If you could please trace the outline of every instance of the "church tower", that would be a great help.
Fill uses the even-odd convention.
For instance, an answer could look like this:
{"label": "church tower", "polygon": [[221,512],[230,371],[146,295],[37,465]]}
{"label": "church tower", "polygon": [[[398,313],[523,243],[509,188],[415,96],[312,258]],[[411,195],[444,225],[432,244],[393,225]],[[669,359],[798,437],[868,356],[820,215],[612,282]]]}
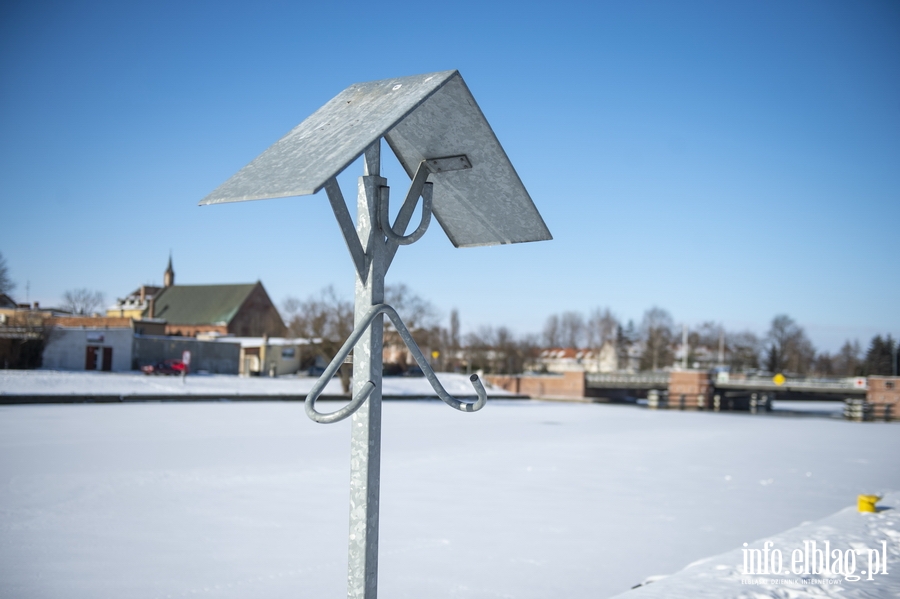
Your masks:
{"label": "church tower", "polygon": [[164,273],[164,287],[166,288],[170,287],[174,285],[175,278],[175,274],[173,269],[171,251],[166,271]]}

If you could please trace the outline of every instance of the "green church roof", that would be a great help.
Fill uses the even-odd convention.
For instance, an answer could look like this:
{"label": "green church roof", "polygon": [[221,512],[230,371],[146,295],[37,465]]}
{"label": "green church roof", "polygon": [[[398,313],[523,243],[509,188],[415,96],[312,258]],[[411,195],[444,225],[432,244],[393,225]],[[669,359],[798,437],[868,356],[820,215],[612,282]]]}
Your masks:
{"label": "green church roof", "polygon": [[244,302],[258,283],[245,284],[215,285],[176,285],[163,289],[155,299],[153,316],[164,320],[171,324],[188,325],[227,325],[236,315]]}

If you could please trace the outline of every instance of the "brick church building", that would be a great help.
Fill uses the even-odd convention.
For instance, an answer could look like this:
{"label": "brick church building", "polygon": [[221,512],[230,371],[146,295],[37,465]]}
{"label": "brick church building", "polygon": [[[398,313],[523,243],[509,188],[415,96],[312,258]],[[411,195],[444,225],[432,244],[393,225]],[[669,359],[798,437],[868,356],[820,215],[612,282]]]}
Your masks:
{"label": "brick church building", "polygon": [[195,336],[201,333],[215,333],[245,337],[280,337],[286,334],[287,328],[261,282],[242,284],[176,285],[174,270],[170,256],[162,287],[142,286],[107,310],[107,316],[165,321],[165,335]]}

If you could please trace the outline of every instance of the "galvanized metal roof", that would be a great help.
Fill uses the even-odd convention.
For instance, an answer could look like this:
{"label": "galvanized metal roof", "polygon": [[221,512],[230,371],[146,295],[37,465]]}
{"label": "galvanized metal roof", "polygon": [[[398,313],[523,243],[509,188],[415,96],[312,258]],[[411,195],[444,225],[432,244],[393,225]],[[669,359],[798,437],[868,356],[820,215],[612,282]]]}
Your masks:
{"label": "galvanized metal roof", "polygon": [[428,180],[434,184],[433,213],[453,244],[458,247],[504,244],[552,239],[551,235],[528,193],[458,71],[453,70],[429,74],[356,84],[344,90],[204,199],[201,205],[313,194],[360,156],[372,143],[384,137],[411,178],[421,161],[438,158],[466,156],[472,168],[431,173]]}

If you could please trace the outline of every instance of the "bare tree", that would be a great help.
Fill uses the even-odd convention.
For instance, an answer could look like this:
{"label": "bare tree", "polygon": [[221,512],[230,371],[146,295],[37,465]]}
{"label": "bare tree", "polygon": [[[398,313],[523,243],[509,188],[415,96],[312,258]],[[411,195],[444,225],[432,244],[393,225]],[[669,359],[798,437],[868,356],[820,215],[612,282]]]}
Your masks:
{"label": "bare tree", "polygon": [[16,285],[9,276],[7,264],[5,259],[0,252],[0,294],[9,294],[15,289]]}
{"label": "bare tree", "polygon": [[696,340],[696,345],[708,348],[712,350],[718,348],[720,339],[724,336],[724,327],[720,324],[713,321],[706,321],[696,326],[692,332],[692,336],[691,345],[694,345],[694,340]]}
{"label": "bare tree", "polygon": [[838,352],[833,359],[834,375],[848,377],[861,374],[861,348],[858,340],[851,341],[847,340]]}
{"label": "bare tree", "polygon": [[543,340],[544,346],[549,348],[558,347],[561,345],[560,324],[558,315],[551,315],[546,319],[543,331]]}
{"label": "bare tree", "polygon": [[621,370],[632,370],[630,357],[632,347],[640,340],[639,335],[633,321],[629,320],[625,327],[619,326],[616,333],[617,368]]}
{"label": "bare tree", "polygon": [[63,296],[63,309],[77,315],[86,315],[94,313],[105,303],[104,294],[98,291],[94,291],[84,288],[77,289],[66,291]]}
{"label": "bare tree", "polygon": [[811,365],[810,372],[823,376],[833,376],[835,373],[836,356],[834,356],[828,352],[823,352],[816,355]]}
{"label": "bare tree", "polygon": [[[288,325],[289,333],[297,337],[319,341],[318,346],[319,354],[328,361],[333,358],[353,329],[354,312],[352,303],[338,295],[333,286],[328,286],[305,300],[289,297],[285,299],[282,305]],[[351,371],[349,367],[341,366],[340,373],[342,386],[345,393],[349,392],[349,387]]]}
{"label": "bare tree", "polygon": [[499,327],[496,331],[494,349],[496,354],[493,366],[493,371],[498,373],[507,374],[513,374],[522,372],[526,356],[521,349],[515,336],[511,330],[506,327]]}
{"label": "bare tree", "polygon": [[563,346],[573,348],[579,348],[584,346],[586,337],[586,327],[584,319],[581,313],[574,311],[566,311],[561,314],[560,319],[560,335]]}
{"label": "bare tree", "polygon": [[584,318],[581,313],[574,311],[566,311],[559,315],[555,314],[548,317],[545,323],[543,334],[545,347],[569,347],[574,348],[583,347],[587,339],[587,328]]}
{"label": "bare tree", "polygon": [[405,325],[412,331],[419,329],[431,329],[437,326],[439,322],[439,313],[432,303],[418,295],[403,283],[385,286],[385,302],[393,307],[400,315]]}
{"label": "bare tree", "polygon": [[720,349],[724,354],[725,348],[725,331],[722,325],[713,321],[706,321],[688,331],[688,349],[687,361],[690,366],[696,364],[700,367],[708,367],[721,362],[719,355]]}
{"label": "bare tree", "polygon": [[469,370],[480,370],[491,373],[510,374],[517,374],[522,372],[527,364],[534,359],[537,354],[537,345],[536,338],[527,336],[519,340],[509,328],[501,326],[495,329],[489,326],[484,326],[466,336],[466,342],[464,352]]}
{"label": "bare tree", "polygon": [[673,338],[673,319],[667,311],[658,307],[653,307],[645,312],[641,325],[641,334],[646,347],[641,360],[641,369],[657,370],[671,363],[672,355],[671,346]]}
{"label": "bare tree", "polygon": [[[385,302],[395,308],[420,348],[427,354],[429,349],[438,350],[442,344],[442,335],[439,312],[432,303],[417,294],[403,283],[385,286]],[[393,324],[389,319],[385,319],[386,330],[394,330]]]}
{"label": "bare tree", "polygon": [[465,338],[464,349],[464,355],[468,371],[480,370],[490,372],[491,368],[492,349],[495,339],[492,327],[486,326],[482,326],[476,331],[468,333]]}
{"label": "bare tree", "polygon": [[463,364],[463,357],[461,353],[461,343],[460,322],[458,310],[454,308],[450,313],[448,330],[437,326],[434,337],[438,339],[436,347],[440,353],[439,357],[435,364],[436,369],[439,367],[446,371],[459,372]]}
{"label": "bare tree", "polygon": [[451,312],[450,317],[449,342],[449,347],[454,350],[460,349],[460,323],[458,310],[454,308]]}
{"label": "bare tree", "polygon": [[896,357],[897,346],[889,334],[883,338],[877,334],[871,341],[864,359],[861,358],[861,349],[858,341],[846,341],[835,355],[825,352],[817,355],[812,363],[812,372],[823,375],[848,376],[893,375],[894,361]]}
{"label": "bare tree", "polygon": [[595,308],[591,313],[586,326],[586,339],[589,347],[599,350],[606,342],[615,340],[619,326],[619,322],[609,308]]}
{"label": "bare tree", "polygon": [[771,372],[782,372],[786,371],[805,375],[811,368],[815,355],[815,349],[807,337],[804,330],[789,315],[778,315],[773,320],[766,338],[766,368]]}
{"label": "bare tree", "polygon": [[733,333],[726,333],[725,337],[726,353],[726,361],[732,372],[737,372],[758,369],[759,367],[760,342],[756,334],[748,331]]}
{"label": "bare tree", "polygon": [[312,339],[322,339],[325,346],[333,346],[334,353],[353,330],[353,304],[338,295],[333,286],[329,286],[303,300],[292,297],[285,298],[282,306],[286,316],[290,333],[297,337]]}
{"label": "bare tree", "polygon": [[[593,350],[596,363],[599,371],[601,365],[601,353],[604,346],[608,343],[616,344],[620,324],[616,318],[608,308],[598,308],[593,309],[586,324],[585,331],[586,346]],[[620,367],[618,358],[613,369],[617,369]]]}

